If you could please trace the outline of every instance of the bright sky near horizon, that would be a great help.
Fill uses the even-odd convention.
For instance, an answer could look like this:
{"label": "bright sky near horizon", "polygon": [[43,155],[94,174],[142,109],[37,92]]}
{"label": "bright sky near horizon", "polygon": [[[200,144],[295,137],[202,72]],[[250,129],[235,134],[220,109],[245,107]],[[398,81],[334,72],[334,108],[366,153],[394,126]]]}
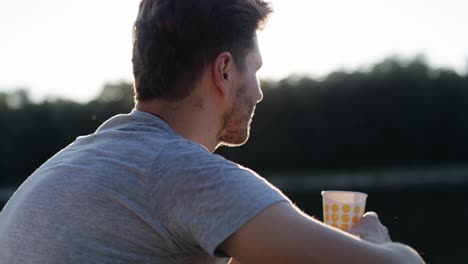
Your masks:
{"label": "bright sky near horizon", "polygon": [[[265,66],[259,73],[260,78],[279,79],[295,74],[320,77],[339,69],[352,70],[368,67],[391,55],[398,55],[408,58],[420,54],[424,54],[432,66],[452,68],[464,74],[468,69],[468,35],[465,31],[468,24],[468,0],[331,0],[320,1],[298,0],[272,0],[275,11],[264,31],[259,33],[259,40]],[[20,0],[8,1],[0,1],[0,92],[21,88],[27,88],[35,100],[47,97],[61,97],[81,101],[92,99],[99,93],[104,83],[121,80],[132,81],[131,58],[131,27],[138,8],[138,0],[101,0],[97,1],[89,0],[72,1],[68,0]]]}

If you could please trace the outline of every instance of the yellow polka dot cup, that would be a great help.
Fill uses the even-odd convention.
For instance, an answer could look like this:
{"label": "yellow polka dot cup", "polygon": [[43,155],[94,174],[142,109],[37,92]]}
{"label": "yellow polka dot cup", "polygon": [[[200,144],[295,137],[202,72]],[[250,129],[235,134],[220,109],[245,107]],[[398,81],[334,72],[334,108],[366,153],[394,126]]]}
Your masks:
{"label": "yellow polka dot cup", "polygon": [[367,196],[367,194],[359,192],[343,191],[322,191],[323,205],[323,209],[324,223],[347,232],[354,224],[358,223],[365,211],[365,207]]}

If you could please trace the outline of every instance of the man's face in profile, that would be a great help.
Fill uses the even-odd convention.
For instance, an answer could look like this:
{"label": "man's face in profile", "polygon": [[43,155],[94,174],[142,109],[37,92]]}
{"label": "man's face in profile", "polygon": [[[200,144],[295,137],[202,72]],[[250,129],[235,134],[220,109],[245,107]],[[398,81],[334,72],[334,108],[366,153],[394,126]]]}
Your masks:
{"label": "man's face in profile", "polygon": [[223,115],[223,126],[218,138],[221,144],[229,146],[240,146],[247,142],[250,132],[250,127],[256,104],[262,100],[263,96],[257,76],[257,72],[262,65],[262,60],[257,41],[255,38],[255,44],[253,49],[245,56],[245,70],[238,72],[238,78],[236,87],[235,96],[230,106]]}

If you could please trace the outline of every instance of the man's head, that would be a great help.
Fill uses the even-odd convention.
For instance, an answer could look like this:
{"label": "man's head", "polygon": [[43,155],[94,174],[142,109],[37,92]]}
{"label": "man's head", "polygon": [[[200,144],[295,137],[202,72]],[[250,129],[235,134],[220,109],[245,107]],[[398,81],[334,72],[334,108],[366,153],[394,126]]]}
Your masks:
{"label": "man's head", "polygon": [[140,101],[155,99],[160,99],[170,101],[176,101],[184,98],[192,93],[204,69],[208,65],[222,52],[228,52],[232,55],[237,67],[241,72],[245,70],[245,60],[248,53],[257,49],[256,38],[256,32],[271,12],[269,4],[261,0],[141,0],[138,16],[134,26],[133,69],[135,80],[135,87],[136,99]]}

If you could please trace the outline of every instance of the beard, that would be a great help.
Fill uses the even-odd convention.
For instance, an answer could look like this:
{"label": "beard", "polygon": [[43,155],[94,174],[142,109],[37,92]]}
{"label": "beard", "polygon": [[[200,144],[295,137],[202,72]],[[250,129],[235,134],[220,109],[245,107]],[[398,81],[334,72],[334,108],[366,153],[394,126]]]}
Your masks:
{"label": "beard", "polygon": [[247,95],[247,87],[243,82],[240,86],[236,93],[235,98],[230,108],[223,114],[222,121],[222,125],[218,138],[220,145],[233,146],[240,146],[246,143],[249,137],[250,133],[250,126],[254,112],[255,108],[255,103],[251,103]]}

